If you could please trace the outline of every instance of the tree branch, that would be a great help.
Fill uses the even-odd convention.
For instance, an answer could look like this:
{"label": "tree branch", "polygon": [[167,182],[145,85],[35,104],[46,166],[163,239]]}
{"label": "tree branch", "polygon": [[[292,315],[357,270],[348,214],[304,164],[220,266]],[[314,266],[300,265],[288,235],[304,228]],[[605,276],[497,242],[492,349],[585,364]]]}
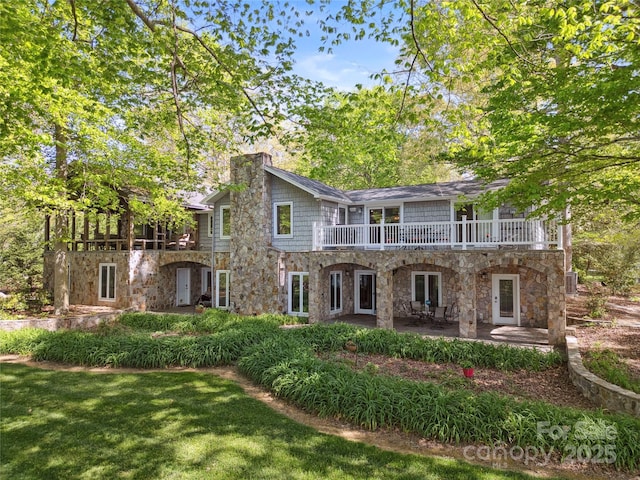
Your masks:
{"label": "tree branch", "polygon": [[157,22],[153,21],[147,16],[144,13],[136,3],[132,0],[126,0],[127,3],[136,16],[138,16],[147,27],[153,32],[155,32]]}
{"label": "tree branch", "polygon": [[171,74],[172,92],[179,128],[186,146],[186,154],[187,162],[189,162],[191,155],[191,149],[188,137],[184,129],[183,114],[181,106],[178,86],[177,71],[178,65],[183,66],[178,53],[178,36],[176,28],[174,4],[172,7],[172,17],[174,40],[173,51],[173,55],[171,63]]}
{"label": "tree branch", "polygon": [[[202,38],[197,32],[188,28],[178,25],[173,18],[172,25],[168,25],[167,22],[154,20],[150,19],[139,7],[134,0],[125,0],[136,16],[138,16],[142,21],[152,32],[156,31],[157,26],[167,26],[192,36],[205,50],[223,69],[231,78],[235,78],[234,72],[224,64],[216,53]],[[249,102],[264,124],[269,125],[264,115],[250,95],[245,87],[240,86],[241,93]]]}
{"label": "tree branch", "polygon": [[484,18],[491,26],[507,43],[510,49],[511,49],[518,59],[530,65],[534,64],[525,58],[517,51],[512,43],[506,35],[478,4],[476,0],[471,0],[471,1]]}
{"label": "tree branch", "polygon": [[78,25],[78,21],[76,9],[75,0],[69,0],[69,2],[71,7],[74,25],[72,40],[74,42],[76,41],[77,37]]}

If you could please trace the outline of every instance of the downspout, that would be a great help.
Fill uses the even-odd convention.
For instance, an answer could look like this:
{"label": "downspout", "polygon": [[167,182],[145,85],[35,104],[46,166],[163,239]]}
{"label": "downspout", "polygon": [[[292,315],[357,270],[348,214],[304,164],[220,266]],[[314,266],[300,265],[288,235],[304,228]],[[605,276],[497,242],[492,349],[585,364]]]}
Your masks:
{"label": "downspout", "polygon": [[211,221],[211,267],[210,272],[211,280],[210,278],[211,290],[211,308],[215,307],[214,306],[214,301],[217,305],[216,290],[216,285],[214,285],[215,274],[214,270],[215,266],[215,251],[214,247],[215,239],[215,204],[212,204]]}

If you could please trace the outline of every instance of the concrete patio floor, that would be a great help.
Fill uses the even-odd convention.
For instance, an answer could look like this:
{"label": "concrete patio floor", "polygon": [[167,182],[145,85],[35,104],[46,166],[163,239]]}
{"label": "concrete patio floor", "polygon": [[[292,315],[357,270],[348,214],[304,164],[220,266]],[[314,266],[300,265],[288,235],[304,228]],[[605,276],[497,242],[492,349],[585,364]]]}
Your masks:
{"label": "concrete patio floor", "polygon": [[[505,326],[479,323],[477,327],[477,336],[475,340],[498,344],[504,343],[540,349],[546,351],[554,348],[548,344],[548,329],[511,326]],[[414,333],[425,336],[434,337],[459,337],[459,322],[453,322],[442,325],[434,325],[429,322],[417,325],[414,317],[395,317],[394,322],[394,330],[403,333]],[[376,328],[376,315],[343,315],[332,322],[341,322],[358,325],[367,328]]]}
{"label": "concrete patio floor", "polygon": [[[483,323],[479,323],[477,327],[477,338],[472,340],[498,344],[507,343],[512,345],[539,349],[543,351],[549,351],[554,348],[548,344],[548,329],[511,326],[502,326]],[[415,317],[394,317],[394,330],[403,333],[414,333],[425,336],[434,337],[459,337],[459,322],[453,322],[442,325],[433,325],[429,322],[416,325]],[[338,317],[330,323],[342,322],[356,325],[367,328],[376,328],[376,315],[349,314]],[[185,306],[183,307],[173,307],[163,311],[173,313],[194,314],[194,306]]]}

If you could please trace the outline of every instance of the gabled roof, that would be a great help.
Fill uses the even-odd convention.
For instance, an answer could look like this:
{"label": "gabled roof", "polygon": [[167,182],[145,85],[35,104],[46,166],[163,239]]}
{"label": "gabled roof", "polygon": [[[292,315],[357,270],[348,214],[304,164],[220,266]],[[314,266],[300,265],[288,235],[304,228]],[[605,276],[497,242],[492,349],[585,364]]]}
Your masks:
{"label": "gabled roof", "polygon": [[[486,191],[499,189],[507,185],[508,180],[504,179],[495,181],[488,184],[475,180],[466,180],[427,184],[355,190],[344,191],[327,185],[321,182],[284,170],[266,164],[263,168],[269,173],[297,187],[311,195],[315,198],[350,205],[359,204],[413,201],[422,201],[442,199],[455,199],[462,196],[472,198],[477,196]],[[210,193],[199,202],[203,204],[213,204],[222,198],[230,191],[227,187]]]}
{"label": "gabled roof", "polygon": [[312,195],[316,198],[343,203],[351,203],[350,198],[343,191],[327,185],[319,181],[315,180],[287,171],[271,166],[264,166],[266,171],[294,185]]}
{"label": "gabled roof", "polygon": [[487,184],[482,183],[476,180],[462,180],[458,181],[427,184],[370,189],[345,191],[345,193],[353,203],[365,203],[395,201],[413,201],[443,199],[453,199],[461,196],[470,197],[475,197],[488,190],[495,190],[503,187],[509,182],[506,180],[500,180]]}

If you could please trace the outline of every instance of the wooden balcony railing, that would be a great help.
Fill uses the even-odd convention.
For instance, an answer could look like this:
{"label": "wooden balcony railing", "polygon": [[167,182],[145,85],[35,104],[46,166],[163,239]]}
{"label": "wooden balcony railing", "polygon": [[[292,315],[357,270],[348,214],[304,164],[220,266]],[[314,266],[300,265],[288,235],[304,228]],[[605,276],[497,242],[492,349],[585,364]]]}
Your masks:
{"label": "wooden balcony railing", "polygon": [[[197,250],[197,244],[188,233],[187,235],[175,236],[170,239],[165,239],[164,235],[159,235],[157,239],[152,239],[136,238],[132,241],[134,250]],[[68,242],[68,248],[72,251],[94,251],[109,250],[124,251],[129,250],[129,244],[128,239],[109,237],[97,237],[99,238],[81,239]]]}
{"label": "wooden balcony railing", "polygon": [[349,248],[376,249],[380,250],[395,249],[421,249],[454,248],[464,249],[473,248],[493,248],[513,246],[534,249],[562,248],[560,228],[554,221],[517,219],[501,220],[479,220],[469,221],[463,217],[462,221],[414,223],[400,223],[373,225],[346,225],[324,226],[314,224],[313,241],[313,250]]}

